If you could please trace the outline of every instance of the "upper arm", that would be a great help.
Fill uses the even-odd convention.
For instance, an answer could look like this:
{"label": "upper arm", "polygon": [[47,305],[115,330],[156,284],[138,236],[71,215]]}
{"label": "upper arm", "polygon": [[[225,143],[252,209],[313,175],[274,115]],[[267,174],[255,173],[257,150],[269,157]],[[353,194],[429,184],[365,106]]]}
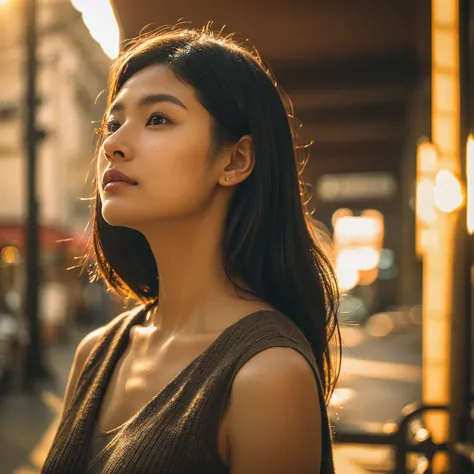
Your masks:
{"label": "upper arm", "polygon": [[78,383],[79,377],[90,354],[95,345],[106,329],[106,325],[93,331],[84,337],[79,344],[76,350],[72,366],[69,375],[64,397],[63,408],[63,416],[70,404]]}
{"label": "upper arm", "polygon": [[238,373],[233,384],[229,405],[228,420],[228,438],[230,454],[230,465],[232,474],[292,474],[296,472],[300,474],[314,474],[320,472],[322,438],[321,429],[321,413],[319,392],[315,376],[309,364],[301,354],[290,348],[270,348],[254,356]]}

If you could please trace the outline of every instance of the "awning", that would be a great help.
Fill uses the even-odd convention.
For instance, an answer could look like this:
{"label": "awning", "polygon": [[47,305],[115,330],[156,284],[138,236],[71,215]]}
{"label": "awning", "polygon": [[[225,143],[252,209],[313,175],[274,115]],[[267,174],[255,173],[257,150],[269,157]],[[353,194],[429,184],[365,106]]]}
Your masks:
{"label": "awning", "polygon": [[[42,225],[38,225],[38,230],[39,244],[42,248],[46,248],[49,250],[53,250],[55,246],[59,249],[67,245],[70,245],[72,241],[72,233],[53,227]],[[21,248],[25,246],[25,237],[26,229],[25,224],[15,223],[0,223],[0,247],[7,245],[13,245]]]}

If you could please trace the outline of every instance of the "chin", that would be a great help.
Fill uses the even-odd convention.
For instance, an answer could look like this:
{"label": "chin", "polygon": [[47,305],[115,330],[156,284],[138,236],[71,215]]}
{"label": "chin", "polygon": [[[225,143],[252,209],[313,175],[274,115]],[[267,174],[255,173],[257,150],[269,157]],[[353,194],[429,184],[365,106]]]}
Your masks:
{"label": "chin", "polygon": [[137,209],[131,209],[126,206],[118,206],[107,202],[102,205],[102,217],[109,225],[113,226],[128,227],[134,229],[150,221],[150,219],[146,216],[142,216],[140,212],[137,212]]}

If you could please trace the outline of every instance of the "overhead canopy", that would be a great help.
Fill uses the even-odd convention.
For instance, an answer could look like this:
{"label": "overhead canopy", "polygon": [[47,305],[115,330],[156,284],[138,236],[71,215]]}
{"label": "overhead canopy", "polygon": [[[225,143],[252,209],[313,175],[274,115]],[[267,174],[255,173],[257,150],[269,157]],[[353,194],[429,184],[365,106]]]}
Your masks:
{"label": "overhead canopy", "polygon": [[338,60],[350,57],[370,57],[398,55],[402,52],[411,53],[414,45],[413,24],[417,16],[418,0],[400,0],[368,1],[341,0],[332,2],[325,0],[244,0],[228,3],[215,0],[182,0],[175,2],[161,2],[154,0],[111,0],[124,38],[135,37],[145,26],[159,27],[176,24],[181,19],[191,22],[190,26],[201,27],[211,21],[217,31],[225,26],[224,31],[240,33],[251,40],[269,61],[290,62],[305,60]]}

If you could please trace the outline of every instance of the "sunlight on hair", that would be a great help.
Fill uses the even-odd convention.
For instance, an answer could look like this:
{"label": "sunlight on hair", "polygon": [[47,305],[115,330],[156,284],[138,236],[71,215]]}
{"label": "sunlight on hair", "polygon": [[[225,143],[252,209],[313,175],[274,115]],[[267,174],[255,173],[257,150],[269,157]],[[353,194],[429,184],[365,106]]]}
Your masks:
{"label": "sunlight on hair", "polygon": [[72,5],[82,14],[82,18],[91,35],[100,45],[107,56],[112,59],[117,58],[119,51],[119,31],[112,9],[108,0],[94,0],[94,2],[86,0],[71,0]]}

